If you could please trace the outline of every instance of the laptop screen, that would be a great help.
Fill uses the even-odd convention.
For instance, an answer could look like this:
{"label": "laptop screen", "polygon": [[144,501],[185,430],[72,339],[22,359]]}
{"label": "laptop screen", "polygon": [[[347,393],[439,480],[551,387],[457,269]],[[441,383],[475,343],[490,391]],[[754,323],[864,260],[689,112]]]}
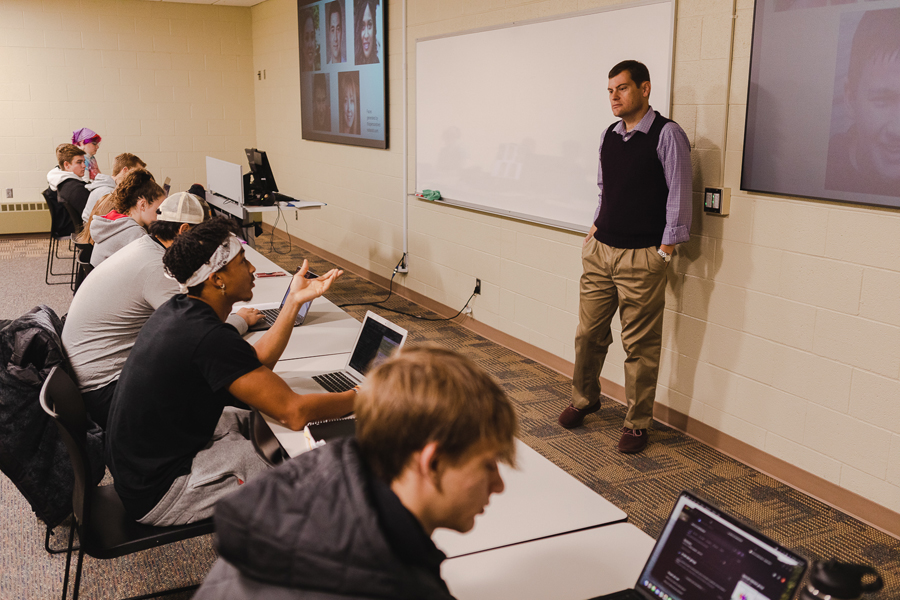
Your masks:
{"label": "laptop screen", "polygon": [[403,333],[395,330],[372,318],[366,318],[349,362],[349,367],[363,375],[372,367],[376,366],[388,358],[394,350],[400,346],[404,339]]}
{"label": "laptop screen", "polygon": [[665,600],[790,600],[806,569],[806,560],[763,536],[691,495],[685,492],[680,497],[638,581],[637,588],[647,595]]}

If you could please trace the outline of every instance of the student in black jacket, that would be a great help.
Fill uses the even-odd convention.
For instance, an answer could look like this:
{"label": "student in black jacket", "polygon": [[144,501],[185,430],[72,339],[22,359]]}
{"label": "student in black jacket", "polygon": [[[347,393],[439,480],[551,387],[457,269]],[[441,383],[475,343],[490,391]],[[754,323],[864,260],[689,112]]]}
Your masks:
{"label": "student in black jacket", "polygon": [[65,207],[71,217],[76,230],[80,231],[82,227],[82,215],[90,194],[85,182],[81,179],[85,171],[85,151],[72,144],[62,144],[55,149],[59,165],[50,171],[47,176],[49,185],[52,190],[56,191],[59,202]]}
{"label": "student in black jacket", "polygon": [[218,503],[215,513],[219,558],[194,600],[249,600],[256,597],[270,600],[391,598],[400,600],[453,598],[439,573],[444,556],[430,538],[436,528],[446,528],[461,532],[470,531],[492,495],[504,489],[497,462],[513,463],[517,421],[510,401],[490,376],[465,357],[443,348],[406,348],[371,372],[356,401],[356,437],[339,439],[304,454],[255,479]]}

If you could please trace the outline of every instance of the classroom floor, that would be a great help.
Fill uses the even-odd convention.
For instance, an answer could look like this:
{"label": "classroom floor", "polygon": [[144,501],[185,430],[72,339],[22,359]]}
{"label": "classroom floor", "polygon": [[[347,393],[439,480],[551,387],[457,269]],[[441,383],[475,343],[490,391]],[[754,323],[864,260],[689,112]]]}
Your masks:
{"label": "classroom floor", "polygon": [[[750,523],[765,534],[812,559],[825,557],[875,565],[885,578],[885,590],[865,598],[900,598],[900,541],[776,481],[664,425],[654,424],[649,449],[638,456],[624,456],[615,450],[625,408],[608,398],[600,412],[587,418],[584,427],[569,432],[556,425],[557,414],[569,403],[571,381],[558,373],[449,321],[428,322],[365,305],[345,308],[359,320],[369,308],[410,330],[409,343],[435,343],[455,349],[475,360],[501,383],[513,400],[520,416],[521,440],[628,513],[630,522],[656,538],[680,490],[692,490],[734,515]],[[43,528],[6,476],[0,478],[0,598],[44,598],[59,593],[65,557],[47,555],[43,548]],[[210,538],[148,551],[136,557],[112,561],[85,560],[85,580],[82,587],[86,598],[119,597],[197,581],[208,569],[214,559]],[[334,265],[282,240],[280,234],[273,243],[268,233],[258,240],[257,249],[289,271],[307,257],[313,270],[323,273]],[[386,296],[387,290],[347,272],[327,296],[337,304],[374,301]],[[0,238],[0,276],[12,268],[8,262],[35,242],[4,236]],[[30,306],[10,315],[21,294],[5,286],[0,301],[0,319],[16,317]],[[49,297],[43,282],[43,263],[28,285],[31,306]],[[385,306],[433,319],[439,316],[395,295]],[[53,307],[60,303],[53,289]]]}

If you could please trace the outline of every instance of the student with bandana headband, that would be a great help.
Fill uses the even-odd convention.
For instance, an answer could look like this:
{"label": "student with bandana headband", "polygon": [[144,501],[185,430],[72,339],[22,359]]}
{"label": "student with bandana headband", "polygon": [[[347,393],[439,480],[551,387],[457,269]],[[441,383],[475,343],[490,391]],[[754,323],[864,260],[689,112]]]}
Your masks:
{"label": "student with bandana headband", "polygon": [[272,370],[286,347],[296,314],[302,304],[325,293],[343,272],[334,269],[315,279],[305,279],[307,261],[293,278],[290,294],[276,323],[252,346],[225,322],[235,302],[251,300],[255,269],[246,258],[240,241],[232,232],[228,219],[214,218],[177,237],[162,259],[168,274],[179,283],[182,292],[160,306],[141,329],[121,374],[113,397],[107,427],[106,458],[118,492],[129,515],[143,524],[165,526],[184,524],[209,517],[217,500],[247,480],[268,469],[248,438],[248,405],[257,408],[297,431],[311,421],[337,417],[352,412],[356,391],[298,395]]}

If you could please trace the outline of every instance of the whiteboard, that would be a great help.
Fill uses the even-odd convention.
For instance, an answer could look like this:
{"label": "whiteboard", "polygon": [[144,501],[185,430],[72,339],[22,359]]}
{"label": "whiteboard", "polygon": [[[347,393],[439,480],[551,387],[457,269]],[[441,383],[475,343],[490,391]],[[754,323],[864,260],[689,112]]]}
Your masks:
{"label": "whiteboard", "polygon": [[670,113],[674,4],[672,0],[619,6],[547,20],[416,41],[416,190],[439,189],[444,202],[577,231],[588,231],[597,203],[598,146],[602,132],[616,120],[610,109],[607,90],[609,69],[622,60],[635,59],[647,64],[651,77],[651,106],[667,118]]}

